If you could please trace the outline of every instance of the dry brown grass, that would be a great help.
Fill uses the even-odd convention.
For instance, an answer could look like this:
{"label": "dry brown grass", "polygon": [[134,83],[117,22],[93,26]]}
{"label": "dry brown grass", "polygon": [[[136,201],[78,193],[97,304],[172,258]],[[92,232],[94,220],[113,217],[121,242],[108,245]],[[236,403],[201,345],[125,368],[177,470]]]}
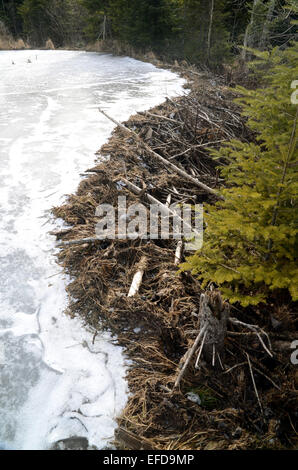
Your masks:
{"label": "dry brown grass", "polygon": [[89,43],[86,47],[87,51],[107,53],[111,53],[118,56],[127,56],[132,57],[136,59],[151,63],[155,65],[162,65],[159,59],[153,51],[149,51],[143,52],[138,50],[129,44],[118,40],[113,40],[109,39],[104,41],[102,40],[98,40],[93,43]]}
{"label": "dry brown grass", "polygon": [[55,47],[51,39],[49,39],[47,41],[46,40],[45,49],[50,50],[55,50]]}
{"label": "dry brown grass", "polygon": [[7,35],[2,35],[4,36],[0,36],[0,50],[20,50],[29,48],[29,46],[25,44],[23,40],[21,39],[14,40],[11,36]]}

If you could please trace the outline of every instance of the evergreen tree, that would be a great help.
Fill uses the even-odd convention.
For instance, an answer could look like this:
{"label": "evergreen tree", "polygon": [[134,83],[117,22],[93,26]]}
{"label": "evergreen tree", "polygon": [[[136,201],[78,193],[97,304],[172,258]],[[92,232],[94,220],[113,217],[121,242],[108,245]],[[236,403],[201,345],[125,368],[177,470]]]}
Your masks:
{"label": "evergreen tree", "polygon": [[203,287],[210,282],[216,283],[231,302],[239,301],[242,305],[257,304],[267,298],[271,291],[278,289],[288,289],[293,299],[298,301],[298,269],[296,260],[297,250],[298,217],[295,197],[298,188],[297,167],[297,121],[298,111],[297,104],[291,102],[291,83],[298,75],[298,42],[282,52],[277,47],[271,52],[255,52],[268,70],[263,87],[256,90],[238,89],[242,96],[239,101],[243,109],[243,114],[248,117],[248,124],[258,135],[256,143],[249,143],[233,140],[218,151],[212,152],[216,158],[225,158],[228,164],[221,169],[221,173],[226,179],[227,188],[220,191],[226,200],[207,207],[206,219],[207,223],[202,250],[188,258],[182,269],[189,270],[201,279]]}
{"label": "evergreen tree", "polygon": [[87,25],[85,28],[85,32],[89,40],[98,40],[101,36],[103,32],[103,26],[106,18],[108,18],[110,11],[110,0],[80,0],[80,2],[87,11],[88,13],[87,21]]}
{"label": "evergreen tree", "polygon": [[110,15],[112,19],[113,30],[117,38],[130,43],[135,46],[141,48],[150,48],[163,50],[167,43],[167,39],[173,38],[173,31],[175,20],[175,0],[132,0],[128,2],[125,0],[110,0]]}
{"label": "evergreen tree", "polygon": [[83,30],[85,26],[85,12],[82,8],[81,4],[76,0],[24,0],[22,5],[19,8],[19,12],[23,20],[24,28],[24,32],[29,39],[29,42],[39,47],[44,45],[47,39],[51,38],[57,47],[64,45],[66,43],[73,43],[81,38]]}
{"label": "evergreen tree", "polygon": [[46,12],[47,6],[47,0],[24,0],[23,4],[19,7],[19,11],[23,19],[25,33],[28,35],[33,43],[38,46],[42,46],[48,38],[48,24]]}
{"label": "evergreen tree", "polygon": [[215,0],[213,3],[208,0],[183,0],[181,14],[183,18],[182,23],[183,27],[182,32],[183,39],[182,43],[184,48],[183,52],[184,58],[191,62],[208,63],[209,66],[213,66],[223,62],[224,59],[228,59],[230,46],[229,45],[229,36],[225,26],[226,14],[224,10],[224,0]]}
{"label": "evergreen tree", "polygon": [[[229,60],[231,52],[238,53],[238,45],[243,44],[249,47],[257,47],[264,50],[276,45],[286,46],[295,33],[295,26],[289,24],[294,13],[285,8],[287,4],[294,9],[296,0],[0,0],[0,20],[15,37],[23,36],[36,46],[42,46],[49,36],[57,46],[79,42],[86,36],[88,40],[114,38],[139,49],[152,49],[156,52],[172,59],[185,59],[192,63],[206,64],[212,68]],[[244,60],[247,52],[243,52]]]}
{"label": "evergreen tree", "polygon": [[257,48],[261,50],[269,49],[274,46],[286,44],[295,38],[295,25],[291,24],[293,17],[297,11],[294,4],[297,0],[287,0],[283,1],[271,0],[253,0],[250,9],[250,19],[245,30],[243,45],[242,57],[245,61],[247,58],[247,48]]}

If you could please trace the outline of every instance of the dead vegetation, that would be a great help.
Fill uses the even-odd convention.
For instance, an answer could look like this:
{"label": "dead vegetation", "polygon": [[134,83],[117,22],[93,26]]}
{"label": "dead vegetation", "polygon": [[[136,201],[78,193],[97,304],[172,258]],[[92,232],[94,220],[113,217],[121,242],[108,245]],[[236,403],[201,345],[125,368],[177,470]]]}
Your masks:
{"label": "dead vegetation", "polygon": [[[253,138],[232,101],[234,94],[218,79],[189,72],[192,89],[190,94],[164,103],[153,110],[133,116],[125,125],[138,136],[118,126],[110,139],[98,153],[98,164],[87,172],[75,195],[69,196],[65,204],[54,209],[55,215],[63,219],[70,227],[56,234],[61,246],[59,261],[73,279],[67,288],[71,299],[70,312],[80,315],[94,327],[95,335],[103,327],[117,334],[117,342],[125,347],[128,355],[134,361],[127,374],[130,391],[128,403],[119,420],[119,428],[115,435],[117,445],[131,449],[212,449],[293,448],[297,442],[297,394],[298,370],[290,361],[290,344],[295,338],[295,316],[293,308],[286,298],[258,308],[240,309],[226,305],[214,287],[203,293],[197,280],[188,273],[177,274],[177,265],[184,254],[177,240],[99,240],[95,238],[96,207],[103,202],[117,207],[118,195],[127,195],[127,205],[138,202],[147,204],[151,197],[166,205],[170,202],[198,203],[215,201],[217,189],[223,184],[216,167],[224,162],[214,162],[207,151],[209,146],[216,147],[235,136],[248,140]],[[214,191],[208,192],[153,156],[153,151]],[[216,339],[210,337],[209,323],[220,325]]]}

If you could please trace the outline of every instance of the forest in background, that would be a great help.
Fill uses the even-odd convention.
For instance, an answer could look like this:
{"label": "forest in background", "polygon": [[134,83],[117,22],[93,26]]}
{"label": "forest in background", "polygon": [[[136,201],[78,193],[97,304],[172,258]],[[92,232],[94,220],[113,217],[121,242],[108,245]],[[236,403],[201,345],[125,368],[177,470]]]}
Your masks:
{"label": "forest in background", "polygon": [[269,47],[284,46],[295,36],[296,27],[293,23],[295,0],[128,0],[0,0],[0,12],[1,30],[10,33],[15,39],[20,38],[33,47],[43,47],[50,37],[56,47],[71,46],[81,47],[90,42],[103,39],[114,39],[130,45],[140,51],[151,50],[161,58],[183,60],[196,64],[205,64],[212,68],[230,60],[241,53],[244,60],[246,53],[241,46],[265,50]]}

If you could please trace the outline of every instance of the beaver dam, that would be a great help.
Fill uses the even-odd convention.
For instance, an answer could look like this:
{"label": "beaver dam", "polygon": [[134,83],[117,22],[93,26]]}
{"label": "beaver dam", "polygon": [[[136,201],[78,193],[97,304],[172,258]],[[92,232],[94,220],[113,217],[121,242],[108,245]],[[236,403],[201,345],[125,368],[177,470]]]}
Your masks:
{"label": "beaver dam", "polygon": [[[99,151],[97,165],[86,171],[76,194],[70,195],[64,204],[54,208],[55,215],[65,221],[68,228],[55,233],[60,247],[59,261],[73,281],[68,285],[71,314],[81,316],[94,330],[94,339],[100,330],[106,329],[112,332],[131,360],[127,375],[130,393],[127,405],[118,419],[115,441],[117,447],[127,449],[212,449],[293,448],[297,442],[297,371],[289,360],[290,344],[295,338],[295,324],[294,307],[286,297],[269,305],[245,308],[228,305],[213,285],[203,292],[197,279],[188,272],[179,272],[178,266],[187,256],[182,243],[174,239],[101,240],[96,238],[95,229],[98,219],[95,214],[98,204],[110,204],[117,208],[118,196],[126,196],[128,205],[140,202],[148,206],[154,199],[166,207],[173,203],[196,204],[217,201],[217,189],[226,184],[219,176],[218,165],[226,162],[216,161],[210,156],[209,147],[218,148],[222,143],[235,137],[251,142],[255,137],[247,127],[234,101],[235,93],[225,85],[224,80],[188,70],[187,75],[192,91],[185,96],[168,100],[148,112],[138,113],[115,129],[111,138]],[[117,119],[117,115],[105,117]]]}

